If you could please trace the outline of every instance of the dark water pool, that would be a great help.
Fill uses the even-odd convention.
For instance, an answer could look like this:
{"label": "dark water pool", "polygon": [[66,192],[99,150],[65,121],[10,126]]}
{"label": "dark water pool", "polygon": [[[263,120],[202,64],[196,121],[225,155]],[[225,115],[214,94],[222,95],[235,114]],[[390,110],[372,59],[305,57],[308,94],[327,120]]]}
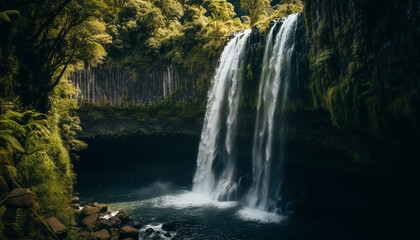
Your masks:
{"label": "dark water pool", "polygon": [[160,232],[161,239],[171,239],[162,237],[165,232],[161,228],[163,222],[172,221],[176,223],[176,231],[170,232],[172,236],[176,235],[181,236],[185,239],[244,239],[266,240],[277,239],[297,239],[338,239],[346,239],[346,236],[338,232],[336,227],[332,223],[327,224],[320,222],[304,222],[288,217],[246,208],[239,202],[220,202],[213,200],[202,194],[190,192],[190,187],[181,187],[166,183],[158,182],[142,187],[133,187],[123,188],[114,186],[110,187],[105,186],[90,192],[89,188],[81,188],[81,195],[85,200],[94,201],[99,200],[108,204],[111,211],[124,210],[134,219],[145,225],[141,231],[151,227]]}
{"label": "dark water pool", "polygon": [[[277,216],[245,209],[240,202],[219,203],[203,196],[191,193],[191,185],[196,163],[199,137],[169,135],[163,136],[135,137],[120,139],[96,139],[89,141],[89,148],[80,154],[80,160],[74,164],[78,177],[76,189],[84,200],[108,203],[112,210],[124,209],[135,219],[140,221],[148,227],[152,227],[158,230],[164,221],[174,221],[177,227],[176,234],[187,239],[205,240],[220,239],[290,240],[335,239],[411,239],[418,234],[420,207],[417,183],[407,183],[388,177],[351,173],[341,170],[301,164],[287,164],[284,173],[284,198],[295,203],[292,214],[288,216]],[[314,162],[338,161],[343,156],[304,147],[294,147],[290,144],[288,158],[309,159]],[[249,157],[245,154],[239,156],[241,160],[240,172],[249,172]],[[245,152],[247,144],[241,144],[245,150],[239,152]]]}

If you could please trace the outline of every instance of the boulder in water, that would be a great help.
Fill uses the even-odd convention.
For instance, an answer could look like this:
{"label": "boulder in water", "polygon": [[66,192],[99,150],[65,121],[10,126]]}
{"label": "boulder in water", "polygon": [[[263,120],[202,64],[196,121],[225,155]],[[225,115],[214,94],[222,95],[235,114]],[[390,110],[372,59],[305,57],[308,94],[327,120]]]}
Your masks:
{"label": "boulder in water", "polygon": [[138,239],[139,237],[139,230],[129,226],[124,226],[120,231],[120,238],[124,239],[125,238],[133,238]]}
{"label": "boulder in water", "polygon": [[134,228],[139,229],[143,226],[142,225],[139,221],[134,221],[133,226]]}
{"label": "boulder in water", "polygon": [[100,228],[108,228],[106,229],[113,228],[118,228],[120,226],[121,222],[119,218],[115,216],[108,219],[105,219],[103,218],[99,220],[99,224]]}
{"label": "boulder in water", "polygon": [[121,210],[115,215],[122,221],[120,222],[124,223],[128,222],[130,218],[129,215],[122,210]]}
{"label": "boulder in water", "polygon": [[108,208],[106,204],[99,204],[98,202],[94,202],[92,205],[93,207],[98,208],[100,213],[103,213],[107,211],[108,209]]}
{"label": "boulder in water", "polygon": [[166,237],[170,237],[169,238],[173,236],[169,233],[171,232],[167,232],[163,235]]}
{"label": "boulder in water", "polygon": [[147,228],[145,231],[146,235],[151,235],[154,231],[154,229],[152,228]]}
{"label": "boulder in water", "polygon": [[169,221],[164,223],[163,222],[162,229],[162,230],[167,231],[175,231],[176,228],[174,223],[173,221]]}
{"label": "boulder in water", "polygon": [[82,215],[87,216],[95,214],[99,212],[99,208],[95,207],[93,207],[88,205],[86,206],[82,209]]}
{"label": "boulder in water", "polygon": [[152,238],[152,240],[156,240],[163,239],[158,235],[154,235]]}

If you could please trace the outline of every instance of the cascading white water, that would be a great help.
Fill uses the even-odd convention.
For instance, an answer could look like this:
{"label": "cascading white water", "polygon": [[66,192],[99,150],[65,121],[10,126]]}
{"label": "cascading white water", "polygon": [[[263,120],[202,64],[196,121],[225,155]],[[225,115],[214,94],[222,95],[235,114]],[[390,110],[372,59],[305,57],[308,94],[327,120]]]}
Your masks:
{"label": "cascading white water", "polygon": [[[231,200],[235,197],[237,185],[232,181],[235,173],[235,163],[233,157],[233,149],[237,122],[239,101],[240,97],[243,65],[243,56],[246,49],[246,43],[252,30],[246,30],[236,35],[226,46],[221,56],[219,66],[216,71],[208,97],[207,109],[203,126],[197,161],[197,168],[193,182],[193,192],[204,193],[215,199],[224,200]],[[220,171],[216,172],[214,164],[217,157],[222,159],[222,166]],[[219,141],[223,141],[224,136],[224,146],[218,145]],[[222,134],[222,128],[225,128],[225,135]],[[227,118],[225,115],[227,110]]]}
{"label": "cascading white water", "polygon": [[280,160],[274,159],[273,155],[274,129],[281,129],[286,123],[279,121],[275,117],[276,110],[280,107],[280,112],[283,112],[287,99],[291,73],[291,59],[294,48],[294,38],[297,26],[298,14],[294,14],[287,17],[282,21],[275,24],[281,24],[280,30],[274,36],[276,25],[271,28],[266,41],[262,70],[259,88],[259,96],[257,106],[257,115],[254,135],[252,156],[253,166],[253,180],[251,188],[247,194],[245,200],[247,206],[251,208],[256,208],[265,211],[274,211],[276,199],[271,199],[278,194],[280,185],[279,179],[282,176],[276,176],[276,184],[271,181],[272,164],[273,160],[282,162],[282,154],[284,154],[284,133],[280,138]]}

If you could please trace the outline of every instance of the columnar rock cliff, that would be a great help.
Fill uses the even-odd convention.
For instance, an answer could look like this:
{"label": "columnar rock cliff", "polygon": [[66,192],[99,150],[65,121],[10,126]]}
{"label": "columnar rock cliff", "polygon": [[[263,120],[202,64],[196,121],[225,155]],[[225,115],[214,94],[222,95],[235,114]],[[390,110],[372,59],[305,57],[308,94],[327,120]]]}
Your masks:
{"label": "columnar rock cliff", "polygon": [[160,69],[146,70],[140,68],[136,69],[125,68],[111,64],[97,67],[98,68],[87,68],[80,71],[74,72],[70,75],[70,79],[78,90],[77,97],[79,101],[87,103],[102,104],[109,104],[113,106],[134,105],[145,105],[153,103],[159,100],[167,99],[177,91],[188,92],[188,95],[184,94],[178,94],[177,100],[185,100],[190,97],[197,97],[198,92],[196,79],[201,76],[198,74],[189,74],[179,70],[173,66],[162,66]]}

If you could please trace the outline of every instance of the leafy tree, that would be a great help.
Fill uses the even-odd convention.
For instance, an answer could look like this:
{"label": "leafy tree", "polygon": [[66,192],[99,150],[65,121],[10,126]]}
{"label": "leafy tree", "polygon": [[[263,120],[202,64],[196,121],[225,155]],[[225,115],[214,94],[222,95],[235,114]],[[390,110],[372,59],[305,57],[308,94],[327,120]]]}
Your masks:
{"label": "leafy tree", "polygon": [[18,87],[16,94],[20,96],[24,104],[45,112],[50,108],[49,94],[58,84],[67,71],[73,66],[94,65],[100,63],[106,54],[103,45],[110,42],[110,37],[105,31],[105,24],[103,20],[104,13],[109,13],[109,5],[105,2],[113,1],[94,0],[90,1],[76,0],[61,0],[27,1],[20,0],[12,1],[1,0],[0,5],[6,9],[15,9],[20,13],[20,17],[11,23],[12,33],[7,37],[12,43],[7,54],[3,54],[2,59],[13,59],[18,66],[14,85]]}
{"label": "leafy tree", "polygon": [[[209,50],[213,48],[221,50],[224,45],[225,41],[225,37],[230,33],[241,28],[241,23],[239,18],[234,18],[235,14],[233,5],[225,0],[211,0],[208,7],[211,14],[211,19],[207,26],[206,41],[204,48]],[[210,51],[211,52],[210,56],[215,56],[219,51]]]}
{"label": "leafy tree", "polygon": [[241,7],[247,11],[248,11],[250,15],[251,25],[253,25],[264,17],[266,16],[267,10],[270,6],[270,4],[271,0],[241,0]]}

